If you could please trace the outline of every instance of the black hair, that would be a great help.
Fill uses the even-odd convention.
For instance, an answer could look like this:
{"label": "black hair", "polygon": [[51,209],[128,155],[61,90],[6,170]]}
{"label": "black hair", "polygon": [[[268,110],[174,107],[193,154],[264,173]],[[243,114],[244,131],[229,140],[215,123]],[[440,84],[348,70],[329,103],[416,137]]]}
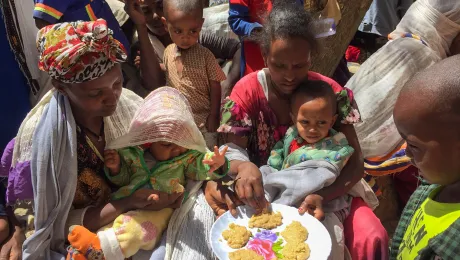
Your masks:
{"label": "black hair", "polygon": [[335,114],[337,110],[337,105],[336,96],[332,88],[329,84],[324,81],[320,80],[306,80],[300,84],[291,96],[291,107],[295,104],[298,99],[303,98],[314,99],[319,98],[323,98],[327,99],[332,107],[333,114]]}
{"label": "black hair", "polygon": [[163,9],[164,15],[167,19],[167,12],[169,8],[174,8],[174,9],[188,14],[193,13],[197,13],[201,14],[201,18],[203,15],[203,9],[204,7],[203,0],[164,0],[163,3]]}
{"label": "black hair", "polygon": [[259,42],[263,54],[265,55],[269,52],[272,41],[280,39],[299,38],[307,41],[310,49],[313,51],[317,51],[317,42],[314,34],[313,25],[313,18],[311,14],[303,8],[298,6],[298,4],[292,3],[294,1],[282,1],[278,0],[274,1],[272,10],[266,19],[263,29],[263,32],[255,38]]}
{"label": "black hair", "polygon": [[460,118],[460,55],[456,55],[445,59],[416,74],[405,84],[400,93],[409,95],[412,100],[408,102],[416,102],[423,108],[429,108],[432,112],[432,113],[441,117],[449,117],[454,116]]}

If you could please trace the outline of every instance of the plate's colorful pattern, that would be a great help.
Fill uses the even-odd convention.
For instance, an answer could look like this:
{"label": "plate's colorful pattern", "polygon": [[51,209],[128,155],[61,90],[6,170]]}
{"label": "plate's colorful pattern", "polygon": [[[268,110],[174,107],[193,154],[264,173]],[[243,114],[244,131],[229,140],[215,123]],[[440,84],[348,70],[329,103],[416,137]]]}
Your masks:
{"label": "plate's colorful pattern", "polygon": [[269,230],[248,227],[248,223],[250,218],[255,212],[247,206],[238,207],[239,215],[236,219],[227,212],[218,219],[214,224],[211,230],[211,246],[217,257],[221,260],[227,260],[230,252],[235,251],[240,249],[231,249],[225,240],[222,236],[222,232],[227,229],[230,223],[234,223],[245,227],[252,232],[252,237],[244,248],[252,250],[261,255],[267,260],[276,259],[283,259],[282,249],[286,243],[280,233],[290,224],[294,221],[298,221],[307,229],[309,234],[306,242],[311,250],[310,259],[321,260],[327,260],[331,251],[331,239],[327,230],[320,222],[310,215],[299,215],[297,209],[288,206],[277,204],[272,204],[272,210],[283,214],[283,224],[275,229]]}

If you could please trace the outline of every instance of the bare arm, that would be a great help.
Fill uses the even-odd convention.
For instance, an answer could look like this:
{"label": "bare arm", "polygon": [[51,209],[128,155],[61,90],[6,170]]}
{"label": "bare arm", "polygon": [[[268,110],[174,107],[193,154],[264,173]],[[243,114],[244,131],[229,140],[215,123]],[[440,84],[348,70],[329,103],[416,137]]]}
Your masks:
{"label": "bare arm", "polygon": [[153,47],[149,39],[148,35],[148,31],[146,25],[137,25],[137,29],[139,38],[141,59],[140,62],[140,67],[142,78],[142,82],[145,89],[149,90],[153,90],[166,84],[165,75],[164,71],[162,70]]}
{"label": "bare arm", "polygon": [[364,165],[363,158],[361,150],[357,136],[353,125],[345,124],[340,126],[340,131],[344,133],[349,143],[354,149],[355,151],[342,171],[334,183],[329,186],[322,189],[315,193],[323,197],[323,203],[327,203],[329,201],[341,196],[345,194],[363,177],[364,171]]}
{"label": "bare arm", "polygon": [[208,120],[208,131],[211,132],[216,132],[216,131],[219,126],[219,118],[221,95],[221,86],[219,82],[215,81],[211,81],[210,92],[210,102],[211,100],[210,109],[210,114]]}
{"label": "bare arm", "polygon": [[135,0],[126,1],[125,9],[128,14],[133,22],[135,23],[138,34],[139,42],[140,54],[142,58],[140,60],[140,67],[142,78],[143,87],[148,90],[153,90],[164,85],[165,85],[165,75],[161,68],[157,58],[153,47],[148,36],[148,30],[146,24],[146,20],[138,2]]}
{"label": "bare arm", "polygon": [[129,206],[130,204],[127,198],[121,200],[113,201],[108,203],[103,206],[90,208],[85,213],[83,221],[83,226],[92,231],[96,231],[102,227],[114,221],[116,217],[130,210]]}
{"label": "bare arm", "polygon": [[232,64],[228,74],[226,80],[221,83],[222,89],[222,98],[225,98],[230,95],[233,89],[233,88],[240,78],[241,54],[241,49],[239,48],[235,53],[232,60]]}

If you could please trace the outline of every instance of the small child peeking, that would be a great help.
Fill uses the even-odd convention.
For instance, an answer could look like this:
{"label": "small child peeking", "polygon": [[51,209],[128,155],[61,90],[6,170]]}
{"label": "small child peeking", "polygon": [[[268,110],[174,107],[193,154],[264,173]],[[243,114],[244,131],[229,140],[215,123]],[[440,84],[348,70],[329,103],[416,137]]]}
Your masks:
{"label": "small child peeking", "polygon": [[[291,115],[294,125],[288,129],[284,138],[275,145],[268,160],[268,165],[276,170],[269,173],[261,169],[264,176],[264,189],[268,195],[269,201],[292,206],[298,207],[301,201],[307,201],[315,196],[314,192],[333,183],[355,150],[349,145],[345,135],[332,129],[338,116],[337,111],[337,98],[331,86],[323,81],[314,81],[310,80],[301,84],[292,95],[291,102]],[[331,259],[344,259],[345,250],[343,228],[343,221],[348,215],[351,196],[346,195],[326,203],[324,212],[322,206],[311,212],[310,206],[305,210],[316,217],[323,220],[324,225],[331,235],[332,241],[332,250]],[[364,193],[358,194],[364,198]]]}
{"label": "small child peeking", "polygon": [[199,127],[204,136],[207,145],[211,150],[217,143],[217,135],[216,131],[219,126],[219,118],[221,98],[221,87],[220,82],[225,80],[226,76],[220,67],[211,51],[202,46],[198,43],[199,35],[204,21],[202,0],[169,0],[164,2],[164,16],[162,20],[174,43],[168,46],[165,51],[163,60],[166,71],[167,85],[177,89],[187,98],[191,105],[195,122]]}
{"label": "small child peeking", "polygon": [[[197,191],[201,182],[192,182],[196,181],[215,180],[223,177],[228,173],[229,163],[225,157],[226,147],[221,152],[214,146],[214,153],[207,150],[205,141],[193,120],[190,106],[185,98],[178,90],[168,87],[162,87],[149,94],[134,116],[127,134],[110,143],[107,148],[115,149],[125,147],[117,150],[106,150],[105,154],[106,176],[114,184],[120,187],[112,196],[113,201],[129,197],[138,189],[151,189],[168,193],[185,193],[185,200]],[[148,210],[148,205],[144,208],[124,213],[117,217],[113,223],[101,229],[96,235],[82,226],[73,226],[68,237],[70,244],[68,259],[122,259],[131,257],[140,250],[152,250],[158,244],[174,210],[169,206],[156,211]],[[154,201],[158,199],[157,195],[148,195],[147,201]],[[194,180],[189,183],[186,190],[187,180]]]}

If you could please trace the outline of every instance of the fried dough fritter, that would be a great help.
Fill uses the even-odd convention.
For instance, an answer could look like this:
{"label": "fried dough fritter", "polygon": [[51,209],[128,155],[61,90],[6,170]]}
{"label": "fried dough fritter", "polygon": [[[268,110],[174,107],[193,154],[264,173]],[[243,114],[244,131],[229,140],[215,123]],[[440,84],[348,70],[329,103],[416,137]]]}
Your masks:
{"label": "fried dough fritter", "polygon": [[307,230],[301,223],[297,221],[294,221],[286,227],[281,233],[282,237],[284,238],[286,242],[291,243],[298,243],[303,242],[307,239],[308,235],[308,231]]}
{"label": "fried dough fritter", "polygon": [[249,228],[253,228],[274,229],[275,228],[281,225],[282,225],[282,221],[283,217],[282,217],[281,213],[277,212],[276,213],[272,212],[266,212],[261,214],[252,216],[249,221]]}
{"label": "fried dough fritter", "polygon": [[264,260],[264,257],[260,255],[258,255],[255,251],[246,249],[240,249],[240,250],[232,252],[229,253],[229,259],[232,260]]}
{"label": "fried dough fritter", "polygon": [[305,260],[309,258],[310,256],[310,249],[308,245],[306,243],[302,242],[294,243],[288,242],[281,251],[283,255],[283,260]]}
{"label": "fried dough fritter", "polygon": [[244,247],[247,243],[252,235],[252,233],[243,226],[237,225],[233,223],[229,224],[229,229],[224,230],[222,233],[223,238],[227,241],[227,243],[231,248],[236,249]]}

